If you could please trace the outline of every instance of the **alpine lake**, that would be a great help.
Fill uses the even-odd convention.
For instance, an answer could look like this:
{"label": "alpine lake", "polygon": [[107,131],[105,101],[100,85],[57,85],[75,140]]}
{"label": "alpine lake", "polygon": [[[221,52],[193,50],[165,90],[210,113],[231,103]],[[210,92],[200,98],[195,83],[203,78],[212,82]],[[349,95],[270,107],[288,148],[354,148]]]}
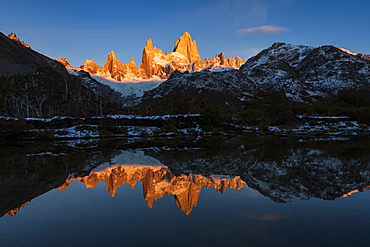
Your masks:
{"label": "alpine lake", "polygon": [[48,142],[4,141],[0,145],[0,247],[30,246],[284,246],[369,246],[370,222],[370,136],[356,136],[344,139],[312,139],[244,134],[246,135],[131,139],[92,139],[52,141]]}

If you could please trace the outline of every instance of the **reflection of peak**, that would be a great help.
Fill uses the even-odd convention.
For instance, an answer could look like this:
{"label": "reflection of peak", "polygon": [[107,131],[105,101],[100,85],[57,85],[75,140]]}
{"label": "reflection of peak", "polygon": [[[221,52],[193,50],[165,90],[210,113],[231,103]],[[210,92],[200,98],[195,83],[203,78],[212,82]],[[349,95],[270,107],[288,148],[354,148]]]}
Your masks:
{"label": "reflection of peak", "polygon": [[342,195],[341,197],[345,198],[346,197],[350,196],[359,192],[368,191],[370,190],[370,185],[369,187],[361,189],[362,190],[355,189],[357,190],[353,190],[349,192]]}
{"label": "reflection of peak", "polygon": [[[136,182],[140,181],[143,187],[143,192],[145,200],[147,201],[148,207],[152,208],[154,201],[161,198],[166,194],[171,194],[175,196],[177,206],[188,215],[197,204],[200,193],[203,186],[215,188],[219,192],[225,193],[227,187],[234,189],[239,189],[245,186],[245,182],[240,177],[236,177],[232,179],[228,178],[212,177],[205,177],[199,174],[194,174],[174,176],[168,167],[164,166],[127,165],[118,165],[120,166],[108,167],[103,170],[90,173],[88,176],[74,179],[83,182],[87,188],[94,188],[96,184],[104,180],[109,193],[113,197],[115,196],[118,188],[125,184],[129,184],[131,188],[135,188]],[[70,180],[58,188],[66,188],[72,181]]]}
{"label": "reflection of peak", "polygon": [[15,216],[19,210],[31,202],[32,201],[27,201],[29,202],[26,202],[17,208],[14,209],[9,211],[9,212],[6,213],[11,216]]}

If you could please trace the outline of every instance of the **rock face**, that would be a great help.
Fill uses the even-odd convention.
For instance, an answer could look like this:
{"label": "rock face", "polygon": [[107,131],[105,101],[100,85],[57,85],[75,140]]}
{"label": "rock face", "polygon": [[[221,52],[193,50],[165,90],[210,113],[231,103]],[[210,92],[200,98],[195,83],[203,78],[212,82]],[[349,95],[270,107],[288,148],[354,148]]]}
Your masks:
{"label": "rock face", "polygon": [[90,60],[86,60],[83,66],[84,70],[90,72],[90,73],[100,75],[100,74],[104,73],[104,71],[102,67],[96,64],[94,60],[92,59]]}
{"label": "rock face", "polygon": [[196,41],[193,41],[190,34],[186,31],[175,43],[173,52],[177,52],[183,55],[187,58],[188,62],[189,63],[191,63],[201,60],[201,57],[197,47]]}
{"label": "rock face", "polygon": [[148,79],[153,77],[154,76],[159,76],[162,80],[161,76],[166,73],[165,72],[164,70],[166,66],[167,62],[165,55],[161,49],[154,47],[153,46],[152,41],[150,38],[146,43],[142,55],[142,62],[140,66],[140,67],[143,71],[144,77]]}
{"label": "rock face", "polygon": [[176,70],[183,72],[193,72],[200,71],[205,68],[209,69],[230,67],[238,69],[244,62],[240,57],[231,57],[227,59],[223,53],[218,54],[214,58],[202,60],[195,41],[193,41],[189,33],[185,32],[175,43],[173,52],[169,53],[165,53],[160,49],[154,46],[151,38],[147,41],[142,53],[142,61],[139,67],[132,58],[129,64],[124,64],[117,59],[114,52],[109,53],[104,68],[101,67],[91,60],[87,60],[81,68],[88,72],[98,75],[103,75],[108,76],[117,81],[140,80],[147,79],[162,80],[166,79]]}
{"label": "rock face", "polygon": [[108,55],[106,62],[104,66],[104,69],[110,74],[112,78],[117,78],[117,80],[122,80],[124,77],[124,75],[121,75],[124,73],[125,69],[125,65],[119,60],[117,60],[116,55],[112,50]]}

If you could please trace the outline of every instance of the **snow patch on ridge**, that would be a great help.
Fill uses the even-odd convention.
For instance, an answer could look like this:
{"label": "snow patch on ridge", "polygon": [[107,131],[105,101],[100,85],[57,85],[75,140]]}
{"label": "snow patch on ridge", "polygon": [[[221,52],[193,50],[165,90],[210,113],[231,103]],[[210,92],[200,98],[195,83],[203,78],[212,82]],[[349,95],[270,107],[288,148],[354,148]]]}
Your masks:
{"label": "snow patch on ridge", "polygon": [[[98,75],[90,74],[91,77],[102,84],[107,85],[113,90],[122,94],[122,97],[131,96],[142,97],[145,92],[157,87],[164,81],[159,78],[152,78],[148,80],[141,79],[140,80],[134,77],[130,80],[124,81],[117,81],[111,78],[110,75]],[[68,72],[72,75],[78,76],[81,69],[68,66],[67,68]]]}
{"label": "snow patch on ridge", "polygon": [[159,86],[163,81],[161,80],[155,81],[157,80],[148,80],[120,82],[114,80],[109,78],[106,76],[100,76],[92,75],[93,78],[99,82],[103,84],[107,85],[113,89],[113,90],[118,92],[122,94],[122,96],[131,96],[133,95],[137,97],[142,97],[146,91],[152,90],[153,89]]}
{"label": "snow patch on ridge", "polygon": [[126,165],[135,166],[133,165],[142,166],[150,166],[163,167],[167,167],[158,160],[150,156],[146,155],[143,151],[139,150],[129,150],[127,151],[120,151],[120,154],[111,159],[110,162],[105,163],[94,169],[93,170],[92,172],[96,172],[104,170],[109,167],[120,165]]}
{"label": "snow patch on ridge", "polygon": [[357,53],[355,53],[344,48],[338,48],[341,50],[346,53],[350,54],[351,55],[357,55]]}

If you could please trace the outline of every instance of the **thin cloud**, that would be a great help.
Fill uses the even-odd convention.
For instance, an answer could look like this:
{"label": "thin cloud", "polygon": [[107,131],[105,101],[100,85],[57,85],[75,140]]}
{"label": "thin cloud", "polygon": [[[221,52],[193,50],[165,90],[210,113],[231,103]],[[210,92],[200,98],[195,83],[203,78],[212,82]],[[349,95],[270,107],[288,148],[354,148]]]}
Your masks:
{"label": "thin cloud", "polygon": [[285,27],[276,26],[270,25],[265,25],[267,26],[263,26],[248,28],[239,30],[238,32],[242,34],[253,35],[253,36],[272,35],[278,34],[289,31],[289,28]]}
{"label": "thin cloud", "polygon": [[228,18],[233,20],[234,24],[246,23],[249,25],[258,25],[261,23],[265,23],[268,15],[268,4],[263,4],[261,0],[225,0],[223,1],[218,1],[222,3],[217,5],[211,4],[213,6],[206,10],[210,11],[212,15],[219,16],[222,18]]}

